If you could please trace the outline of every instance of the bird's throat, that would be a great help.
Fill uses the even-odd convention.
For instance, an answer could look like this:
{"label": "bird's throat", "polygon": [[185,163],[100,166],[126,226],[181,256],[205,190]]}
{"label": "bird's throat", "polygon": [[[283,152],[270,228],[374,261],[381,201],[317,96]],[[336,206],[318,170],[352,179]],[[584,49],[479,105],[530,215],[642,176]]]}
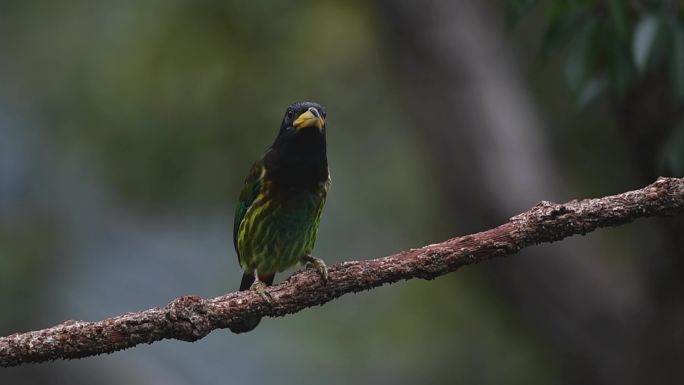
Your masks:
{"label": "bird's throat", "polygon": [[291,188],[310,187],[314,188],[328,179],[328,169],[325,138],[320,132],[310,132],[286,141],[276,142],[267,153],[264,159],[268,177],[277,186],[287,186]]}

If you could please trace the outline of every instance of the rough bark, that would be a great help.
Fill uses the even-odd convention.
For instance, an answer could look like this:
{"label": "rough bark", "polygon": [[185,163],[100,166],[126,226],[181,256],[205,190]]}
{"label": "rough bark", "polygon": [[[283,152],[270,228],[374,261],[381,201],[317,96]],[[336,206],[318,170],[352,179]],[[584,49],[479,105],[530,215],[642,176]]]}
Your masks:
{"label": "rough bark", "polygon": [[236,292],[210,299],[188,296],[177,298],[164,307],[126,314],[96,322],[68,321],[48,329],[16,334],[0,338],[0,366],[8,367],[26,363],[78,358],[122,350],[143,343],[150,343],[164,339],[194,341],[202,338],[215,329],[222,329],[253,316],[281,316],[326,303],[342,295],[371,289],[385,284],[414,278],[431,279],[456,270],[462,266],[516,253],[523,248],[536,244],[555,241],[577,234],[585,234],[597,228],[625,224],[642,217],[675,215],[684,212],[684,179],[660,178],[654,183],[642,189],[617,195],[558,204],[544,201],[495,228],[373,260],[345,262],[330,268],[328,282],[324,284],[315,271],[302,271],[270,289],[273,300],[269,303],[253,292]]}

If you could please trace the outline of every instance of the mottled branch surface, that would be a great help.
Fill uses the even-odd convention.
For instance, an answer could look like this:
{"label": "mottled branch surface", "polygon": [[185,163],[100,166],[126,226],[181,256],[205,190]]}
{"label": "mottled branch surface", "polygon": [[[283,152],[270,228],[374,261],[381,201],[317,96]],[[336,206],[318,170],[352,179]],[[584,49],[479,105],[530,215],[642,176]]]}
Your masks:
{"label": "mottled branch surface", "polygon": [[50,328],[0,338],[0,366],[6,367],[58,359],[71,359],[118,351],[143,343],[150,343],[164,339],[194,341],[202,338],[215,329],[221,329],[252,316],[281,316],[326,303],[342,295],[371,289],[385,284],[414,278],[431,279],[456,270],[462,266],[516,253],[523,248],[536,244],[555,241],[577,234],[585,234],[597,228],[621,225],[642,217],[674,215],[684,213],[684,179],[660,178],[654,183],[642,189],[602,198],[573,201],[562,204],[542,202],[498,227],[475,234],[458,237],[449,240],[377,259],[346,262],[330,267],[328,283],[324,284],[314,270],[298,272],[284,282],[271,288],[272,302],[267,304],[258,294],[250,292],[236,292],[209,299],[191,296],[177,298],[164,307],[126,314],[96,322],[68,321]]}

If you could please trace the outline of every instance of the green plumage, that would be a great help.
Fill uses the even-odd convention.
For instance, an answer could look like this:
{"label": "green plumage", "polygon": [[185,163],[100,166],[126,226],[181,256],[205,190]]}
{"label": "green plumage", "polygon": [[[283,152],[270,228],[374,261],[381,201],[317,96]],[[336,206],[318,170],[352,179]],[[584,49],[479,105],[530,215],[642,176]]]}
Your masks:
{"label": "green plumage", "polygon": [[250,177],[244,187],[236,213],[234,228],[234,240],[241,267],[247,272],[258,271],[260,276],[266,276],[283,271],[299,262],[302,257],[311,253],[314,246],[323,206],[326,198],[329,180],[319,181],[314,188],[294,189],[284,192],[269,179],[269,173],[261,160],[254,164]]}
{"label": "green plumage", "polygon": [[[318,104],[310,102],[299,102],[288,107],[279,132],[272,146],[252,166],[241,192],[235,214],[233,237],[240,265],[244,272],[240,290],[244,290],[258,283],[271,284],[275,273],[283,271],[300,262],[312,261],[310,255],[314,247],[322,211],[330,184],[325,143],[325,109]],[[252,330],[260,321],[255,318],[230,329],[237,333]]]}

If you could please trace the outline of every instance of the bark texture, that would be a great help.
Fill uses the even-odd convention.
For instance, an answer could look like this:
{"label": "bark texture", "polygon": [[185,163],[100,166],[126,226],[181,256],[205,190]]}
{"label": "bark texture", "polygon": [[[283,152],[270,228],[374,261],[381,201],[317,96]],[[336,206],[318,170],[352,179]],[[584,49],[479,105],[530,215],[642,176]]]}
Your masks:
{"label": "bark texture", "polygon": [[544,201],[500,226],[480,233],[453,238],[446,241],[372,260],[346,262],[330,267],[328,282],[324,285],[315,271],[298,272],[284,282],[269,289],[273,299],[269,304],[257,294],[250,292],[237,292],[209,299],[191,296],[177,298],[164,307],[126,314],[96,322],[68,321],[50,328],[0,338],[0,366],[7,367],[26,363],[78,358],[122,350],[143,343],[150,343],[164,339],[194,341],[202,338],[214,330],[228,327],[249,317],[260,316],[281,316],[326,303],[342,295],[371,289],[385,284],[414,278],[431,279],[456,270],[462,266],[516,253],[521,249],[539,243],[556,241],[577,234],[585,234],[597,228],[625,224],[642,217],[675,215],[684,212],[684,179],[670,178],[659,178],[656,182],[642,189],[602,198],[573,201],[561,204]]}

